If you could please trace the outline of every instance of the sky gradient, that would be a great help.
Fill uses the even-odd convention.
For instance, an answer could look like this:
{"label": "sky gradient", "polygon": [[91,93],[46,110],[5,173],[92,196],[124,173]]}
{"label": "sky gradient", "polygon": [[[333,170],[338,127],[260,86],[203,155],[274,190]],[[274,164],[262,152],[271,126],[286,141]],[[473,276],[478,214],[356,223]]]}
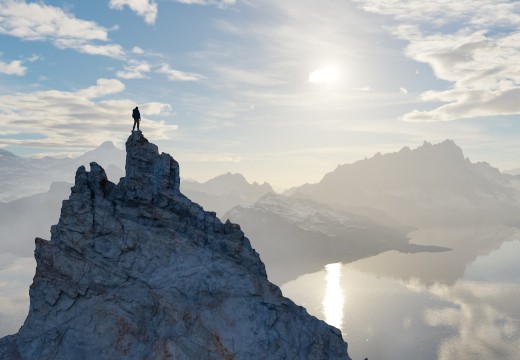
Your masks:
{"label": "sky gradient", "polygon": [[502,169],[520,168],[520,3],[515,1],[485,0],[436,1],[374,0],[281,1],[277,0],[172,0],[40,1],[0,0],[0,146],[21,156],[69,156],[85,152],[110,139],[122,147],[132,128],[131,109],[139,105],[143,119],[141,127],[146,137],[181,162],[181,177],[205,180],[228,171],[243,173],[249,181],[266,181],[278,188],[318,181],[339,164],[352,162],[380,153],[396,151],[405,146],[416,147],[423,143],[453,139],[473,161],[486,161]]}

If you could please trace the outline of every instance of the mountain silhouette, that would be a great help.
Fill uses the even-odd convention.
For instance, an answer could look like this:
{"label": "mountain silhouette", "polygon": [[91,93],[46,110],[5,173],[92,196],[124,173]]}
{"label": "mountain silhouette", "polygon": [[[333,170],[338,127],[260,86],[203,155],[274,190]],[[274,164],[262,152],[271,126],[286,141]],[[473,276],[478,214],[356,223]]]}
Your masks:
{"label": "mountain silhouette", "polygon": [[497,222],[517,222],[514,214],[519,210],[520,188],[514,177],[503,174],[486,163],[473,163],[464,157],[462,150],[451,139],[441,143],[432,145],[426,142],[419,148],[412,150],[406,147],[396,153],[382,155],[378,154],[371,158],[348,164],[338,166],[333,172],[326,174],[319,183],[292,188],[285,192],[286,195],[310,198],[317,201],[338,206],[365,206],[384,211],[392,217],[404,224],[417,226],[441,224],[453,224],[472,223],[476,221]]}

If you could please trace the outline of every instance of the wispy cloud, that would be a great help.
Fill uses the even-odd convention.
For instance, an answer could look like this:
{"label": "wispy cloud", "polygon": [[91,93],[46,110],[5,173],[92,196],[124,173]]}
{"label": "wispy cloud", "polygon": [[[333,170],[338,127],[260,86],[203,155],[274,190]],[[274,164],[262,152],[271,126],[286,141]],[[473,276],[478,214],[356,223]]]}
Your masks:
{"label": "wispy cloud", "polygon": [[184,72],[179,70],[171,69],[169,65],[167,64],[162,64],[157,71],[159,73],[166,74],[169,80],[172,81],[196,81],[200,80],[204,78],[202,75],[194,73]]}
{"label": "wispy cloud", "polygon": [[22,76],[26,74],[27,68],[28,67],[23,66],[21,61],[19,60],[14,60],[8,63],[7,63],[0,61],[0,73],[8,75],[13,75]]}
{"label": "wispy cloud", "polygon": [[154,24],[156,20],[158,11],[157,6],[154,0],[109,0],[109,7],[113,9],[122,10],[126,5],[133,11],[140,16],[144,18],[146,23],[150,24]]}
{"label": "wispy cloud", "polygon": [[507,1],[485,0],[476,0],[421,2],[409,0],[357,0],[365,10],[394,17],[400,24],[393,29],[396,36],[407,41],[406,55],[415,60],[429,65],[437,78],[447,81],[452,85],[446,90],[432,90],[424,92],[420,98],[425,102],[444,103],[431,110],[414,110],[404,115],[403,121],[448,121],[475,117],[520,114],[520,74],[518,66],[520,62],[520,3]]}
{"label": "wispy cloud", "polygon": [[[97,84],[74,92],[51,90],[0,96],[0,112],[3,120],[3,129],[8,133],[29,133],[41,135],[33,139],[18,139],[14,137],[8,137],[0,139],[0,145],[17,144],[35,147],[56,147],[66,150],[83,149],[97,146],[106,139],[116,139],[123,140],[131,128],[131,109],[137,104],[129,99],[108,99],[109,96],[121,93],[125,88],[124,84],[116,79],[98,79]],[[167,139],[177,127],[164,121],[153,120],[149,117],[169,115],[172,107],[166,103],[150,102],[143,104],[138,104],[143,116],[142,126],[151,138],[160,139]]]}
{"label": "wispy cloud", "polygon": [[134,46],[132,49],[132,53],[137,54],[139,55],[144,54],[144,50],[141,48],[137,46]]}
{"label": "wispy cloud", "polygon": [[236,0],[173,0],[179,3],[191,5],[214,5],[219,7],[222,8],[232,5],[236,3]]}
{"label": "wispy cloud", "polygon": [[26,60],[30,62],[34,62],[41,59],[41,57],[39,55],[33,54],[28,58]]}
{"label": "wispy cloud", "polygon": [[87,54],[114,57],[122,57],[124,52],[121,46],[116,44],[105,44],[109,41],[108,30],[94,22],[80,19],[60,8],[40,3],[30,3],[20,0],[0,0],[0,33],[32,41],[48,41],[58,48],[69,48]]}

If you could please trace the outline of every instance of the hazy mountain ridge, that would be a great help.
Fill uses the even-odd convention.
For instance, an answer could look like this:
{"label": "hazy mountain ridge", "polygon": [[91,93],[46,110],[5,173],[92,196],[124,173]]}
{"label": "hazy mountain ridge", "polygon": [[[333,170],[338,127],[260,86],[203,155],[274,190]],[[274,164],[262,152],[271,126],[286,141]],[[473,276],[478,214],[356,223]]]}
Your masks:
{"label": "hazy mountain ridge", "polygon": [[205,182],[201,183],[191,180],[181,180],[181,188],[183,193],[206,208],[216,212],[218,216],[222,216],[229,210],[235,206],[241,205],[246,206],[252,204],[265,194],[274,192],[273,188],[267,183],[259,184],[257,182],[249,183],[242,174],[233,174],[229,173],[220,175]]}
{"label": "hazy mountain ridge", "polygon": [[513,168],[515,169],[504,170],[506,171],[501,171],[501,173],[513,176],[520,176],[520,168]]}
{"label": "hazy mountain ridge", "polygon": [[238,226],[230,222],[222,223],[213,212],[207,212],[180,193],[179,165],[169,154],[159,154],[156,146],[148,142],[140,132],[133,132],[127,142],[126,176],[116,185],[108,180],[103,169],[96,163],[90,163],[90,173],[81,166],[77,171],[69,199],[63,202],[60,219],[51,230],[51,240],[36,239],[37,270],[30,291],[31,303],[29,315],[17,334],[0,339],[0,357],[10,359],[61,359],[84,358],[109,359],[132,358],[163,359],[244,359],[261,358],[350,359],[340,331],[308,314],[306,310],[283,296],[279,288],[268,281],[264,265]]}
{"label": "hazy mountain ridge", "polygon": [[469,159],[465,159],[462,150],[453,141],[449,140],[433,145],[426,142],[419,148],[412,150],[406,147],[399,152],[383,155],[377,154],[372,158],[338,166],[333,172],[326,174],[318,184],[308,184],[290,189],[284,193],[289,196],[304,196],[321,202],[343,206],[369,206],[384,211],[404,224],[416,225],[442,223],[453,221],[473,221],[477,218],[486,217],[488,221],[514,221],[512,213],[520,209],[520,183],[516,177],[503,174],[486,163],[472,163]]}
{"label": "hazy mountain ridge", "polygon": [[110,179],[117,180],[124,174],[122,168],[124,167],[125,155],[124,151],[116,148],[112,142],[108,141],[102,144],[97,148],[75,158],[61,158],[45,157],[40,159],[21,157],[14,154],[6,150],[0,149],[0,174],[0,202],[6,202],[31,195],[47,191],[52,182],[72,182],[74,173],[77,168],[82,165],[86,165],[95,160],[99,161],[107,170],[107,174]]}
{"label": "hazy mountain ridge", "polygon": [[34,238],[39,237],[48,237],[50,234],[50,226],[56,223],[59,216],[62,201],[68,197],[72,184],[61,182],[53,182],[50,187],[48,192],[37,194],[22,198],[6,203],[0,203],[0,242],[2,245],[2,253],[9,253],[19,256],[32,256],[34,251]]}

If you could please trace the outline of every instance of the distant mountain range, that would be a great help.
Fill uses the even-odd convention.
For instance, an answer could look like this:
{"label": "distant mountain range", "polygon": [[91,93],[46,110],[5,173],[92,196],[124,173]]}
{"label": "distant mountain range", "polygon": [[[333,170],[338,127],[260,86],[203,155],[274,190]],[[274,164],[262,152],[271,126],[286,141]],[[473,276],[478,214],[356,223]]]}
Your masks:
{"label": "distant mountain range", "polygon": [[361,206],[380,210],[404,224],[418,226],[441,224],[446,225],[480,222],[501,223],[518,223],[518,216],[520,208],[520,177],[504,174],[486,163],[473,163],[464,157],[462,150],[451,139],[434,145],[426,142],[419,148],[412,150],[406,147],[399,152],[384,155],[378,154],[371,158],[353,163],[338,166],[333,172],[326,174],[320,182],[315,184],[308,184],[290,189],[283,194],[289,196],[306,198],[339,207]]}
{"label": "distant mountain range", "polygon": [[6,202],[30,195],[47,191],[53,182],[72,182],[77,168],[82,165],[88,166],[90,162],[95,161],[99,162],[106,170],[109,178],[116,181],[124,174],[125,154],[123,150],[116,148],[112,142],[108,141],[97,148],[78,157],[61,159],[57,158],[47,157],[41,159],[20,157],[0,148],[0,202]]}
{"label": "distant mountain range", "polygon": [[244,206],[251,205],[265,194],[274,192],[271,186],[267,183],[260,184],[247,182],[243,175],[239,174],[233,174],[229,173],[221,175],[202,183],[191,180],[183,180],[181,183],[181,191],[192,200],[202,205],[206,210],[215,211],[218,216],[222,216],[229,210],[235,206],[241,205]]}

